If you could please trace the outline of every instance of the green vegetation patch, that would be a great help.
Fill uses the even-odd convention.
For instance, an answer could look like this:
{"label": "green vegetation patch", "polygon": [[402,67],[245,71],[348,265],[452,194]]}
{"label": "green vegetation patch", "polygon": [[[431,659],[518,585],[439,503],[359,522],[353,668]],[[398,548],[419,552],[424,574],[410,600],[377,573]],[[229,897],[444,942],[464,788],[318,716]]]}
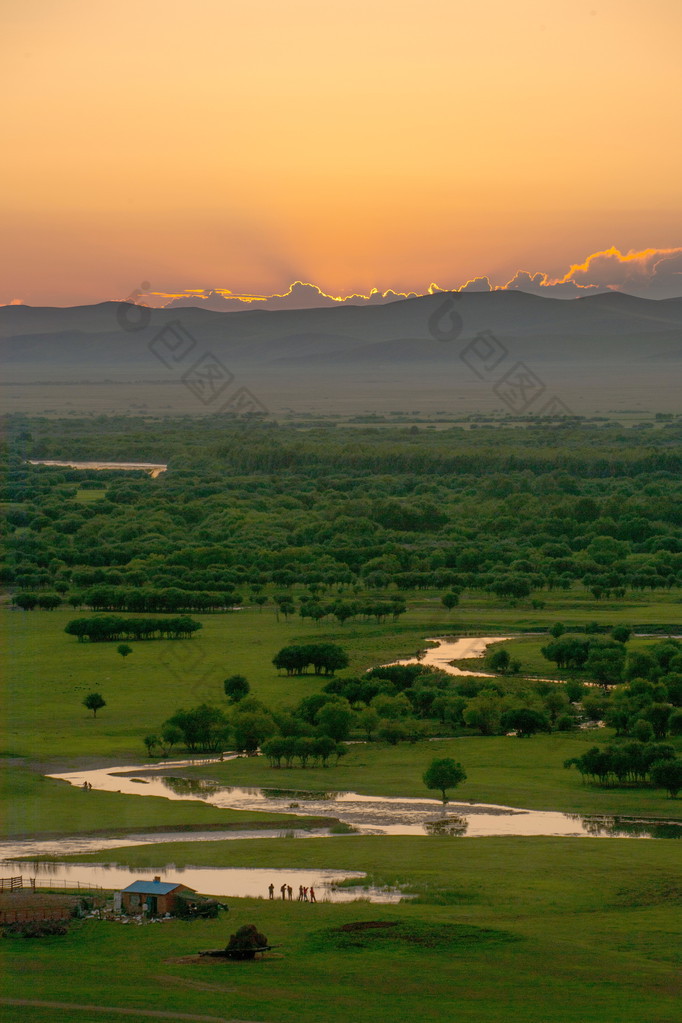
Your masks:
{"label": "green vegetation patch", "polygon": [[344,952],[377,950],[392,954],[405,948],[459,954],[467,954],[487,950],[490,946],[518,940],[518,936],[506,931],[459,924],[442,924],[417,920],[404,921],[372,920],[349,922],[335,928],[330,928],[308,934],[307,947],[311,952],[336,950]]}

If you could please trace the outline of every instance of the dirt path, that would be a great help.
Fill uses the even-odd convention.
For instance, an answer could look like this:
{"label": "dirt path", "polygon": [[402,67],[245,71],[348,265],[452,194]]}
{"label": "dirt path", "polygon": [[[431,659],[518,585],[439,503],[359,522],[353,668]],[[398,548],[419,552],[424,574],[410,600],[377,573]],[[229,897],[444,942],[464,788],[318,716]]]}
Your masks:
{"label": "dirt path", "polygon": [[192,1021],[199,1023],[253,1023],[253,1021],[247,1021],[231,1018],[156,1010],[147,1010],[117,1007],[23,999],[0,998],[0,1004],[11,1006],[31,1007],[63,1010],[108,1013],[113,1013],[140,1018],[145,1018]]}

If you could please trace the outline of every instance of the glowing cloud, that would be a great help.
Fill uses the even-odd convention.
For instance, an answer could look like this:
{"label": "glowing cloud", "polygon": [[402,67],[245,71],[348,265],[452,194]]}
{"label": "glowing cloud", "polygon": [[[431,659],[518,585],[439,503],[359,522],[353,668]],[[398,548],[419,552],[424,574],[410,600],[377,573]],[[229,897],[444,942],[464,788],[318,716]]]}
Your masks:
{"label": "glowing cloud", "polygon": [[622,291],[643,297],[660,298],[679,296],[682,292],[682,247],[652,248],[622,252],[614,246],[590,254],[581,262],[572,263],[563,274],[555,276],[543,271],[518,270],[505,282],[494,284],[488,275],[476,276],[453,288],[442,287],[433,281],[424,291],[401,292],[390,289],[382,291],[374,287],[366,293],[353,293],[345,296],[329,293],[314,283],[295,280],[285,292],[277,294],[234,293],[228,288],[191,288],[179,293],[156,291],[141,295],[141,300],[171,308],[192,306],[217,311],[242,311],[249,309],[275,310],[325,308],[340,306],[380,305],[408,298],[452,292],[469,293],[514,290],[547,297],[569,299],[612,290]]}
{"label": "glowing cloud", "polygon": [[460,292],[489,292],[494,290],[488,276],[480,276],[469,280],[457,289]]}
{"label": "glowing cloud", "polygon": [[383,293],[374,287],[366,294],[353,294],[346,296],[328,294],[318,286],[308,282],[294,281],[285,293],[270,295],[235,295],[228,289],[186,289],[184,293],[173,295],[161,292],[152,293],[157,297],[170,299],[164,306],[168,308],[193,306],[205,308],[214,311],[236,311],[252,308],[275,310],[333,307],[339,305],[379,305],[410,297],[419,297],[417,292],[401,293],[389,289]]}
{"label": "glowing cloud", "polygon": [[604,286],[594,285],[582,285],[571,280],[559,281],[551,281],[546,273],[540,272],[533,273],[523,270],[518,270],[514,277],[501,287],[494,290],[519,290],[527,293],[551,297],[570,298],[578,297],[587,293],[596,292],[605,290]]}
{"label": "glowing cloud", "polygon": [[550,281],[551,286],[571,282],[581,286],[599,286],[618,290],[644,292],[662,292],[671,282],[679,285],[682,280],[682,247],[668,248],[652,248],[624,253],[613,247],[593,253],[581,263],[573,264],[563,277]]}

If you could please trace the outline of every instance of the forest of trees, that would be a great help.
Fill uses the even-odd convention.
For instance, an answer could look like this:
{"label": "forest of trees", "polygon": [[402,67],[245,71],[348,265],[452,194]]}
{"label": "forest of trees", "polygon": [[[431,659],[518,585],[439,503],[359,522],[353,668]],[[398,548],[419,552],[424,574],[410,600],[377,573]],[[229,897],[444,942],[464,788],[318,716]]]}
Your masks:
{"label": "forest of trees", "polygon": [[[246,429],[227,420],[155,420],[153,432],[136,419],[45,420],[14,416],[6,419],[5,476],[0,495],[9,536],[0,577],[19,607],[47,610],[60,605],[129,613],[228,612],[243,603],[274,606],[285,615],[299,613],[314,620],[398,617],[405,609],[405,595],[427,589],[445,595],[452,608],[463,591],[492,593],[503,603],[525,601],[552,590],[584,589],[597,601],[642,592],[678,589],[682,583],[682,428],[677,421],[645,434],[617,426],[581,424],[441,431],[262,424]],[[164,459],[170,468],[155,480],[140,472],[95,471],[29,465],[24,459],[37,457]],[[292,589],[305,590],[295,605]]]}

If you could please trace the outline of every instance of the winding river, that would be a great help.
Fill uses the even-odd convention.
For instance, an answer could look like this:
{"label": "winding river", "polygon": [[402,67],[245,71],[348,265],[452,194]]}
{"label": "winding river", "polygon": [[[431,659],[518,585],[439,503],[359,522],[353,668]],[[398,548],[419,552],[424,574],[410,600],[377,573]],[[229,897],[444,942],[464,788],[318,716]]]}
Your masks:
{"label": "winding river", "polygon": [[[238,754],[228,753],[216,758],[168,761],[161,764],[120,765],[49,775],[73,785],[140,796],[160,796],[173,800],[199,800],[220,808],[334,818],[346,826],[345,834],[475,837],[516,836],[682,838],[682,821],[621,816],[582,815],[479,803],[449,802],[444,806],[438,799],[375,796],[345,791],[314,792],[272,787],[266,788],[226,786],[213,781],[186,777],[185,768],[237,758]],[[29,872],[34,878],[77,878],[82,882],[114,889],[143,874],[177,873],[188,886],[217,895],[263,895],[269,883],[315,885],[326,899],[337,901],[361,896],[376,901],[396,901],[401,893],[372,889],[338,889],[337,882],[344,877],[363,877],[352,872],[235,870],[226,868],[178,868],[168,864],[143,870],[105,864],[31,862]],[[283,826],[264,829],[154,832],[105,837],[91,835],[45,840],[10,841],[0,844],[0,871],[6,875],[17,871],[16,857],[64,856],[114,849],[129,845],[283,837],[333,837],[340,829],[319,828],[310,830],[296,827],[295,819]],[[391,663],[425,663],[454,674],[482,674],[452,667],[451,660],[482,656],[486,646],[512,637],[470,637],[454,641],[434,640],[438,645],[412,659]]]}
{"label": "winding river", "polygon": [[474,671],[459,668],[449,663],[454,660],[474,659],[483,657],[488,646],[494,643],[507,641],[515,637],[509,636],[496,636],[494,637],[463,637],[453,640],[428,638],[424,642],[435,645],[419,651],[416,656],[390,662],[390,665],[403,665],[420,664],[431,667],[456,676],[496,677],[493,674],[478,670]]}

